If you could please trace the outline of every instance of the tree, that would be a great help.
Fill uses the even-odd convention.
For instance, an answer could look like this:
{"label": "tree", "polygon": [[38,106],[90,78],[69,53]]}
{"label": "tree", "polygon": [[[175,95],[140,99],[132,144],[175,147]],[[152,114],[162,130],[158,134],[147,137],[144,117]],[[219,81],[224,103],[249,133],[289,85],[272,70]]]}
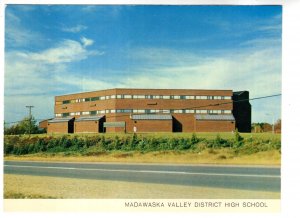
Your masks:
{"label": "tree", "polygon": [[281,133],[281,119],[278,119],[275,124],[274,127],[275,132],[277,133]]}
{"label": "tree", "polygon": [[5,127],[4,130],[4,134],[9,135],[25,134],[29,134],[29,133],[33,134],[40,133],[39,129],[37,125],[37,123],[34,117],[31,117],[31,120],[30,117],[26,117],[23,119],[18,123],[10,127]]}

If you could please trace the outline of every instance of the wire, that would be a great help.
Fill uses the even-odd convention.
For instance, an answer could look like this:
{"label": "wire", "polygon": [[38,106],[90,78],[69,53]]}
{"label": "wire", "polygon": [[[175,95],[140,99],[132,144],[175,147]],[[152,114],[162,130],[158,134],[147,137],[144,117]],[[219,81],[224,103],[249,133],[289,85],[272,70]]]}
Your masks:
{"label": "wire", "polygon": [[[178,110],[184,110],[200,108],[207,107],[217,106],[222,105],[236,103],[246,101],[251,101],[263,99],[268,98],[276,97],[281,96],[281,92],[280,94],[276,94],[265,96],[258,97],[246,99],[237,100],[233,100],[229,102],[225,102],[214,104],[203,105],[201,106],[191,107],[179,109],[175,109]],[[116,115],[106,116],[106,118],[117,117],[124,117],[129,115],[127,114],[124,114],[120,115]],[[5,125],[8,124],[18,123],[22,121],[22,120],[20,121],[6,122],[4,123]],[[46,119],[35,119],[36,121],[41,120],[48,120]],[[152,114],[154,113],[149,113]]]}

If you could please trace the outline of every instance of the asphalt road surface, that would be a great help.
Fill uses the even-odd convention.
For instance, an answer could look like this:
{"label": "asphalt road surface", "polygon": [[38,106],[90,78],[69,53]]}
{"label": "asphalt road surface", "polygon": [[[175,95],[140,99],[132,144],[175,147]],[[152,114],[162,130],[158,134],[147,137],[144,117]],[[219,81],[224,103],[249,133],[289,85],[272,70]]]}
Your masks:
{"label": "asphalt road surface", "polygon": [[191,186],[199,186],[238,189],[248,190],[280,192],[281,183],[280,172],[280,168],[272,167],[219,166],[191,165],[139,164],[105,163],[68,163],[38,162],[4,161],[4,173],[9,174],[15,174],[41,176],[49,176],[71,178],[86,179],[107,180],[165,184],[169,184]]}

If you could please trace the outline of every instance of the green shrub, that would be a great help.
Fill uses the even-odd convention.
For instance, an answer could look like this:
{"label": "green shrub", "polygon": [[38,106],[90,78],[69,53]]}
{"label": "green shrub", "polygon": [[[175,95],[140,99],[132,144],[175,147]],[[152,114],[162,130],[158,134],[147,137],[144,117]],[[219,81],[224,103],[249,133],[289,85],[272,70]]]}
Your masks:
{"label": "green shrub", "polygon": [[117,136],[115,136],[113,143],[113,149],[116,150],[120,150],[122,148],[122,144],[123,144],[119,137]]}
{"label": "green shrub", "polygon": [[241,137],[237,129],[236,129],[234,133],[234,139],[233,146],[236,148],[238,148],[244,145],[243,140],[244,140],[243,137]]}
{"label": "green shrub", "polygon": [[152,151],[179,151],[187,151],[187,150],[195,152],[201,151],[207,148],[215,150],[213,149],[232,147],[234,152],[239,153],[248,154],[275,149],[281,151],[281,143],[280,139],[274,137],[270,138],[252,137],[244,139],[236,130],[233,138],[226,139],[222,138],[219,134],[213,139],[198,138],[194,132],[190,137],[173,137],[161,136],[157,137],[145,135],[138,136],[137,134],[128,135],[121,137],[117,135],[113,137],[101,135],[102,136],[88,136],[80,137],[76,136],[72,137],[65,135],[61,137],[54,137],[50,136],[44,137],[31,137],[31,138],[24,136],[4,136],[4,155],[13,154],[20,155],[32,153],[55,153],[60,152],[69,153],[80,155],[94,155],[113,150],[120,150],[128,152],[133,151],[147,152]]}
{"label": "green shrub", "polygon": [[138,139],[139,141],[137,134],[135,133],[134,132],[130,141],[130,150],[135,150],[138,145]]}
{"label": "green shrub", "polygon": [[14,148],[13,144],[9,143],[4,143],[4,153],[5,155],[13,153]]}
{"label": "green shrub", "polygon": [[191,143],[194,144],[198,143],[199,141],[199,139],[197,137],[195,133],[193,133],[191,139]]}

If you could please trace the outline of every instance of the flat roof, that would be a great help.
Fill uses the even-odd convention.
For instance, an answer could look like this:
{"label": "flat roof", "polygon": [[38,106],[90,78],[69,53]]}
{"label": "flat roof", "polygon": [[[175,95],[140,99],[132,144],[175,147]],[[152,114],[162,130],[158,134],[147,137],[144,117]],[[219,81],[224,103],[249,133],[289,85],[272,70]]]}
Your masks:
{"label": "flat roof", "polygon": [[64,122],[68,122],[73,119],[75,118],[73,117],[63,117],[61,118],[55,118],[51,120],[48,121],[48,123],[55,123]]}
{"label": "flat roof", "polygon": [[196,120],[222,120],[235,121],[235,119],[233,115],[231,114],[213,115],[215,114],[199,114],[195,115]]}
{"label": "flat roof", "polygon": [[152,88],[113,88],[111,89],[107,89],[91,91],[83,92],[72,93],[60,95],[54,96],[56,97],[67,96],[71,95],[84,94],[97,92],[104,91],[121,90],[145,90],[149,91],[152,90],[161,91],[168,90],[181,91],[179,90],[185,91],[183,90],[190,91],[229,91],[233,92],[233,90],[231,89],[170,89]]}
{"label": "flat roof", "polygon": [[131,114],[131,119],[136,120],[172,120],[172,118],[171,114],[133,114],[132,116]]}
{"label": "flat roof", "polygon": [[86,121],[97,121],[104,117],[104,115],[100,115],[102,116],[92,116],[80,117],[75,119],[75,122]]}

